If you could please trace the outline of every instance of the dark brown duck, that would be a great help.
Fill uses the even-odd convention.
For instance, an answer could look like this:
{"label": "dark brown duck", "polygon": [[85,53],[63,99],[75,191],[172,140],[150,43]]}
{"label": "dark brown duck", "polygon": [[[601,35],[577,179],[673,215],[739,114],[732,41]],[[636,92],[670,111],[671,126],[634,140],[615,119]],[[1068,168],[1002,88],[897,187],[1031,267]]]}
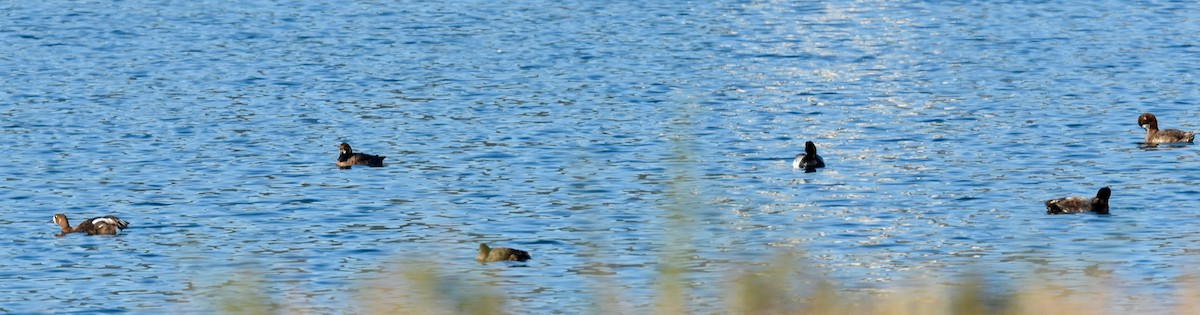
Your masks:
{"label": "dark brown duck", "polygon": [[1097,193],[1095,197],[1089,198],[1082,196],[1077,196],[1047,200],[1045,203],[1047,210],[1047,214],[1060,214],[1073,213],[1094,212],[1098,214],[1109,214],[1109,199],[1111,195],[1111,189],[1108,187],[1102,187]]}
{"label": "dark brown duck", "polygon": [[502,247],[492,248],[485,244],[479,244],[479,252],[476,258],[477,261],[482,262],[513,261],[524,261],[532,258],[529,253],[525,251],[516,249]]}
{"label": "dark brown duck", "polygon": [[340,154],[335,164],[340,168],[344,169],[349,168],[354,165],[366,165],[372,167],[383,167],[383,161],[387,156],[379,156],[360,153],[354,153],[351,147],[348,143],[342,143],[338,146]]}
{"label": "dark brown duck", "polygon": [[807,141],[805,144],[805,153],[797,155],[792,162],[793,168],[802,168],[808,170],[812,170],[825,167],[825,164],[823,160],[817,153],[815,144],[811,141]]}

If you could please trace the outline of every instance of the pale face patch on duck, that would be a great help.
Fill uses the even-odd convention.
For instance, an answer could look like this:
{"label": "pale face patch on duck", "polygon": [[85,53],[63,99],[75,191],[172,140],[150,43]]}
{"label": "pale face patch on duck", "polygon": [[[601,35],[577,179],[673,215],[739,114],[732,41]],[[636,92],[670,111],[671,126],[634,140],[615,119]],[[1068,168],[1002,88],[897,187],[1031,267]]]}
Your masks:
{"label": "pale face patch on duck", "polygon": [[1149,113],[1142,113],[1138,118],[1138,125],[1147,130],[1157,129],[1157,123],[1156,118],[1153,114]]}

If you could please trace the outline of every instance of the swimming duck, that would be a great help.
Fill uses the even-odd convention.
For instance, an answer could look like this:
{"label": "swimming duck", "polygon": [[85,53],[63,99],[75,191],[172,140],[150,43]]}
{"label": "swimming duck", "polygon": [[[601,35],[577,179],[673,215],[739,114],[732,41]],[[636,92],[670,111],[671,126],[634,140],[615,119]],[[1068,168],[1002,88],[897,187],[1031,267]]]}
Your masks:
{"label": "swimming duck", "polygon": [[1095,197],[1091,198],[1080,196],[1053,199],[1045,201],[1048,214],[1081,213],[1084,212],[1094,212],[1098,214],[1109,214],[1109,199],[1111,194],[1111,190],[1108,186],[1099,189]]}
{"label": "swimming duck", "polygon": [[336,164],[339,168],[346,169],[354,165],[366,165],[372,167],[383,167],[383,161],[387,156],[379,156],[360,153],[354,153],[352,149],[348,143],[341,143],[339,146],[340,155],[337,159]]}
{"label": "swimming duck", "polygon": [[1176,129],[1159,130],[1156,118],[1152,113],[1143,113],[1138,118],[1138,125],[1147,130],[1144,142],[1148,144],[1169,143],[1193,142],[1195,136],[1195,132],[1186,132]]}
{"label": "swimming duck", "polygon": [[817,155],[815,144],[811,141],[807,141],[805,144],[805,153],[796,156],[792,164],[793,168],[803,168],[810,171],[816,168],[821,168],[825,167],[823,159]]}
{"label": "swimming duck", "polygon": [[524,261],[532,258],[529,253],[525,251],[509,248],[502,247],[492,248],[485,244],[479,244],[479,252],[476,258],[477,261],[484,262],[511,261]]}
{"label": "swimming duck", "polygon": [[128,226],[129,222],[110,215],[87,219],[83,221],[75,227],[71,227],[65,214],[54,214],[53,221],[61,227],[61,233],[54,236],[62,236],[71,233],[85,233],[89,235],[113,235],[117,234]]}

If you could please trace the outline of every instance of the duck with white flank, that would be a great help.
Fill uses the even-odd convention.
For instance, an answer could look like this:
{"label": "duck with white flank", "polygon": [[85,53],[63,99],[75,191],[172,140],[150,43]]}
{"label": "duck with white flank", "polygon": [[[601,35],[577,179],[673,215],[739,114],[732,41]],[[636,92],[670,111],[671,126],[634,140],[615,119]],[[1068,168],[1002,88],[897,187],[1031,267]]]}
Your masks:
{"label": "duck with white flank", "polygon": [[802,168],[808,171],[815,171],[816,168],[822,168],[826,166],[823,160],[817,153],[815,144],[811,141],[807,141],[805,144],[805,153],[797,155],[793,161],[792,166],[797,169]]}

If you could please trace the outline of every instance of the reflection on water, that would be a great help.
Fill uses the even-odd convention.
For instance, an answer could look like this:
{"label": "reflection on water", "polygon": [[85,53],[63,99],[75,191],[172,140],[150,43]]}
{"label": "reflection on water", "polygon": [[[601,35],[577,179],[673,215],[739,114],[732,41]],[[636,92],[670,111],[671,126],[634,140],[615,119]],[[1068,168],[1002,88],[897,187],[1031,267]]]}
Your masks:
{"label": "reflection on water", "polygon": [[1189,148],[1194,143],[1142,143],[1141,142],[1137,143],[1137,148],[1147,151],[1165,150],[1178,149]]}
{"label": "reflection on water", "polygon": [[[302,312],[367,312],[357,289],[423,260],[451,283],[478,275],[520,308],[572,313],[593,309],[596,287],[616,292],[618,309],[651,310],[664,289],[690,293],[684,303],[703,313],[722,310],[723,283],[751,262],[767,262],[781,252],[803,251],[805,266],[840,283],[844,291],[881,292],[903,280],[983,270],[988,283],[1046,282],[1083,290],[1081,275],[1102,275],[1129,293],[1162,294],[1191,269],[1198,175],[1193,145],[1146,147],[1132,119],[1146,110],[1172,117],[1176,128],[1198,130],[1197,91],[1187,80],[1200,55],[1190,43],[1200,24],[1184,23],[1197,9],[1178,3],[1011,3],[962,5],[927,3],[638,3],[595,5],[519,2],[451,6],[423,4],[163,5],[139,3],[19,3],[7,9],[1,99],[12,106],[0,111],[0,136],[14,151],[0,169],[8,258],[0,260],[0,279],[11,285],[0,296],[4,312],[84,311],[211,312],[221,307],[225,292],[243,292],[242,273],[262,275],[249,289]],[[1104,186],[1113,186],[1112,216],[1046,216],[1041,201]],[[120,237],[50,236],[58,230],[46,220],[59,211],[75,218],[115,214],[132,223]],[[473,262],[478,243],[497,243],[529,250],[535,258],[522,268]],[[332,146],[345,141],[389,158],[386,167],[337,170]],[[828,167],[803,173],[788,166],[809,140],[819,143]],[[660,277],[676,277],[683,288],[662,288]]]}

